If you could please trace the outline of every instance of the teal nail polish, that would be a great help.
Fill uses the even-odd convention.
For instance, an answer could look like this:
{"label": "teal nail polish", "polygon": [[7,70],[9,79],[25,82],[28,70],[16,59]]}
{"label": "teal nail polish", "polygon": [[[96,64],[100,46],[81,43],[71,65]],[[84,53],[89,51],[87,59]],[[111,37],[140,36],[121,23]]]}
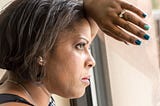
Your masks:
{"label": "teal nail polish", "polygon": [[147,17],[147,14],[143,13],[142,15],[144,18]]}
{"label": "teal nail polish", "polygon": [[141,41],[140,40],[136,40],[135,42],[137,45],[141,45]]}
{"label": "teal nail polish", "polygon": [[147,30],[151,29],[150,28],[149,25],[145,24],[147,25],[144,25],[144,29]]}
{"label": "teal nail polish", "polygon": [[146,33],[143,37],[145,38],[143,39],[149,40],[150,36],[147,34]]}

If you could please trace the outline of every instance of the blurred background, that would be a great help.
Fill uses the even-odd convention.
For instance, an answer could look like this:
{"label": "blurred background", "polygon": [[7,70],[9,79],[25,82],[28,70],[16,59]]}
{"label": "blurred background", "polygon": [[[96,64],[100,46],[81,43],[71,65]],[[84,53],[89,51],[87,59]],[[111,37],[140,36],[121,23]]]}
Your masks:
{"label": "blurred background", "polygon": [[[91,85],[86,89],[86,93],[82,98],[69,100],[58,96],[54,95],[56,102],[57,106],[160,106],[160,61],[159,63],[160,57],[160,4],[160,0],[128,0],[128,2],[136,6],[146,13],[147,13],[147,17],[143,20],[151,26],[150,30],[145,32],[151,36],[150,41],[142,41],[142,46],[127,45],[123,43],[119,42],[99,31],[98,35],[101,35],[95,39],[91,49],[92,54],[93,54],[96,61],[96,67],[93,68],[91,72],[92,76],[90,81]],[[2,11],[7,5],[13,1],[9,0],[0,0],[0,10]],[[0,78],[5,71],[6,70],[0,70]]]}

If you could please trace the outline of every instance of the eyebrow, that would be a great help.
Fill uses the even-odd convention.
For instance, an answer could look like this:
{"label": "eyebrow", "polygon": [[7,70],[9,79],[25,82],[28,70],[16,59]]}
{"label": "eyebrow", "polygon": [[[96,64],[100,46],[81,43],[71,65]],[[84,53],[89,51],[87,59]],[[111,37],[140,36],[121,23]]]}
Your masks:
{"label": "eyebrow", "polygon": [[86,37],[82,35],[80,35],[79,38],[84,40],[88,43],[89,43],[89,39]]}

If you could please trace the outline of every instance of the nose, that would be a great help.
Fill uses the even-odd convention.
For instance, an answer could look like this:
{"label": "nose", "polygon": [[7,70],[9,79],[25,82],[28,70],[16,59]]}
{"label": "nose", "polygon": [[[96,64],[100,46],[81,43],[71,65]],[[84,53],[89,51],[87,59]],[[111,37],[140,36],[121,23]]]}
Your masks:
{"label": "nose", "polygon": [[95,66],[96,64],[96,63],[91,53],[89,51],[87,61],[86,62],[86,66],[89,68],[91,68]]}

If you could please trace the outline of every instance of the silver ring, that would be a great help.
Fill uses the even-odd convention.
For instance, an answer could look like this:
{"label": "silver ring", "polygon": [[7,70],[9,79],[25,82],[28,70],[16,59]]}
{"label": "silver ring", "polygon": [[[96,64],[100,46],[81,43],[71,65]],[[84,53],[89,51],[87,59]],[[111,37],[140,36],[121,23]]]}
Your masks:
{"label": "silver ring", "polygon": [[126,11],[127,10],[122,10],[120,14],[119,15],[119,16],[121,19],[124,15]]}

